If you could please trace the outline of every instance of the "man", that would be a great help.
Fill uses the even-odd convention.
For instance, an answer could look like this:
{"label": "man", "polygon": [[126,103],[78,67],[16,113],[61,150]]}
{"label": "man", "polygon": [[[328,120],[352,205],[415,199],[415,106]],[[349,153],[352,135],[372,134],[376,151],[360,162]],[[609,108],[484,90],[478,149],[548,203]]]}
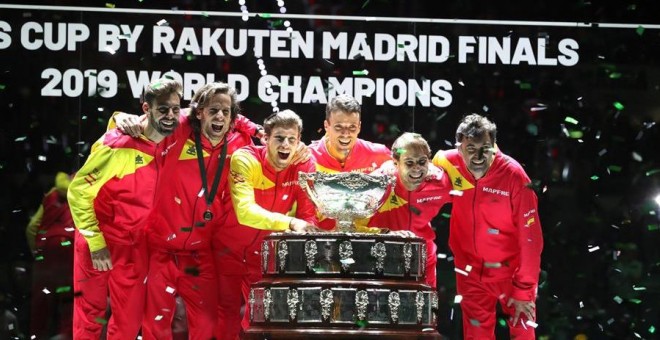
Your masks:
{"label": "man", "polygon": [[[341,94],[331,99],[326,106],[324,125],[326,135],[319,140],[311,143],[310,150],[316,162],[316,170],[323,173],[356,172],[369,173],[375,170],[383,163],[390,160],[390,151],[385,145],[369,142],[358,138],[361,127],[361,107],[357,100],[348,94]],[[320,217],[319,225],[322,229],[331,230],[336,227],[336,220]]]}
{"label": "man", "polygon": [[232,126],[240,110],[236,90],[225,83],[213,83],[199,89],[192,98],[190,115],[183,121],[176,142],[176,146],[169,151],[176,159],[176,164],[166,170],[168,182],[159,188],[157,204],[149,219],[147,240],[150,250],[146,308],[143,330],[143,339],[167,339],[172,337],[171,327],[176,308],[175,295],[181,296],[185,304],[190,339],[212,339],[217,313],[217,278],[212,258],[211,235],[225,220],[226,212],[221,209],[222,198],[226,195],[225,190],[228,171],[228,161],[233,152],[243,146],[252,144],[251,135],[233,130]]}
{"label": "man", "polygon": [[73,290],[73,258],[74,224],[66,197],[71,178],[67,173],[58,172],[55,177],[55,185],[44,197],[37,211],[32,217],[26,229],[26,237],[30,248],[35,257],[32,273],[32,291],[31,304],[30,335],[39,338],[50,338],[57,335],[67,338],[72,338]]}
{"label": "man", "polygon": [[127,136],[114,129],[107,132],[93,145],[90,156],[72,181],[68,193],[68,200],[76,229],[74,251],[74,301],[73,332],[76,339],[101,339],[101,329],[105,321],[108,293],[112,309],[111,317],[107,322],[107,339],[132,339],[137,336],[144,311],[145,281],[147,274],[147,249],[144,237],[144,226],[146,219],[154,204],[156,188],[165,162],[165,155],[168,145],[162,142],[178,125],[182,87],[180,83],[166,79],[161,79],[145,87],[143,98],[142,109],[147,118],[143,123],[144,132],[138,139]]}
{"label": "man", "polygon": [[[302,119],[290,109],[268,116],[264,122],[265,138],[265,146],[248,146],[237,151],[232,155],[230,168],[231,176],[229,183],[231,192],[231,206],[236,214],[230,214],[224,226],[219,229],[213,240],[213,246],[216,254],[215,261],[219,276],[219,315],[217,329],[215,335],[217,339],[237,339],[241,328],[240,308],[243,303],[247,302],[251,284],[261,279],[261,245],[264,238],[272,231],[282,231],[286,230],[303,231],[317,224],[315,207],[298,184],[298,172],[314,172],[314,165],[310,160],[293,165],[294,154],[300,142],[302,127]],[[242,323],[243,329],[249,327],[249,311],[247,306]],[[295,205],[296,209],[294,218],[287,214]]]}
{"label": "man", "polygon": [[[437,247],[435,243],[436,236],[430,222],[436,216],[443,205],[450,202],[451,183],[448,176],[440,169],[430,163],[431,150],[428,144],[420,134],[406,132],[395,140],[392,146],[392,154],[394,169],[390,163],[386,163],[373,173],[378,174],[390,174],[396,176],[396,183],[388,198],[375,214],[368,221],[367,226],[371,228],[385,228],[395,233],[405,236],[417,236],[423,238],[426,242],[426,281],[431,287],[436,288],[436,281]],[[357,221],[358,225],[365,222]]]}
{"label": "man", "polygon": [[458,295],[462,296],[463,330],[465,339],[494,339],[494,329],[496,321],[496,303],[499,302],[505,312],[511,316],[508,321],[511,337],[517,339],[535,339],[535,303],[540,267],[540,258],[543,242],[535,192],[530,187],[530,180],[519,163],[496,148],[496,125],[486,118],[472,113],[461,120],[456,133],[457,149],[447,151],[438,151],[432,162],[443,168],[449,175],[455,190],[460,190],[463,194],[454,196],[451,214],[449,244],[454,256]]}

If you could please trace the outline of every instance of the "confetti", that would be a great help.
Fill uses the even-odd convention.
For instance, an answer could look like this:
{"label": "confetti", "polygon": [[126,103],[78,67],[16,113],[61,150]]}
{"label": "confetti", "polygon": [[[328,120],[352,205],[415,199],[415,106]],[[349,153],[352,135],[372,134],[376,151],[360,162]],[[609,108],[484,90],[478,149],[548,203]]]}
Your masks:
{"label": "confetti", "polygon": [[351,73],[356,76],[360,76],[364,75],[365,76],[369,74],[369,71],[365,69],[366,70],[355,70]]}
{"label": "confetti", "polygon": [[636,33],[640,36],[642,36],[644,34],[645,28],[641,25],[636,28]]}
{"label": "confetti", "polygon": [[578,121],[575,119],[569,116],[565,117],[564,121],[568,123],[570,123],[576,125],[578,124]]}
{"label": "confetti", "polygon": [[617,101],[618,102],[614,102],[613,105],[617,110],[622,111],[624,109],[624,105],[621,103]]}
{"label": "confetti", "polygon": [[461,302],[463,297],[461,296],[463,295],[456,295],[454,299],[454,303],[457,304],[459,304]]}

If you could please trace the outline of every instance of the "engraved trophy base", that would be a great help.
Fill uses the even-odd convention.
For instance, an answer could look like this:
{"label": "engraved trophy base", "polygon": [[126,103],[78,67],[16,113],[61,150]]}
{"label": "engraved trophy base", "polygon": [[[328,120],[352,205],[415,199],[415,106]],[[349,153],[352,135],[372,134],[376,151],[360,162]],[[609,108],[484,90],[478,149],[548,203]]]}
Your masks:
{"label": "engraved trophy base", "polygon": [[262,280],[252,285],[248,302],[250,326],[242,335],[242,339],[309,339],[319,336],[332,339],[373,339],[385,337],[389,339],[444,339],[436,330],[437,322],[438,296],[432,288],[425,284],[425,242],[420,238],[389,235],[338,233],[322,233],[302,234],[274,233],[265,238],[262,245],[263,269],[264,276]]}
{"label": "engraved trophy base", "polygon": [[312,339],[316,338],[321,339],[380,339],[421,340],[441,340],[446,338],[434,331],[422,332],[415,330],[372,330],[364,329],[350,330],[331,328],[295,328],[251,327],[241,335],[241,339],[251,340],[278,339],[286,340],[293,339]]}

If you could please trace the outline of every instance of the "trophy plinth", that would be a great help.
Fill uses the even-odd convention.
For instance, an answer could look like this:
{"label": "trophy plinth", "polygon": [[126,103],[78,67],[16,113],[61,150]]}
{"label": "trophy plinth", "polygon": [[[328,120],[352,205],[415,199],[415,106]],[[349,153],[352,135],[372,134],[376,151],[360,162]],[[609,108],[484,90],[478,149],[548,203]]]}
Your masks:
{"label": "trophy plinth", "polygon": [[360,173],[342,173],[330,174],[318,172],[314,173],[306,173],[300,172],[298,182],[323,216],[337,220],[337,228],[339,232],[355,232],[355,220],[371,217],[383,203],[395,180],[392,176],[382,175],[371,175]]}

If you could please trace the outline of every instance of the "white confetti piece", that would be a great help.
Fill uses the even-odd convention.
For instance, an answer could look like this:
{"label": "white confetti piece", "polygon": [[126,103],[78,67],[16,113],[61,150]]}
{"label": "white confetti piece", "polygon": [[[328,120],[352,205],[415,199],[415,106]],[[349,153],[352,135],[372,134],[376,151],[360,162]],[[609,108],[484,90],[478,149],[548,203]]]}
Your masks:
{"label": "white confetti piece", "polygon": [[463,299],[462,295],[456,295],[454,299],[454,303],[457,304],[459,304],[462,300]]}
{"label": "white confetti piece", "polygon": [[205,189],[203,188],[201,188],[201,189],[197,196],[201,198],[201,196],[202,198],[205,192]]}
{"label": "white confetti piece", "polygon": [[171,294],[174,293],[175,289],[171,287],[167,286],[165,290],[167,290],[165,291]]}
{"label": "white confetti piece", "polygon": [[181,200],[180,198],[176,197],[174,197],[174,201],[178,204],[180,205],[182,201]]}
{"label": "white confetti piece", "polygon": [[463,196],[463,191],[459,190],[451,190],[449,193],[450,195],[455,196]]}
{"label": "white confetti piece", "polygon": [[600,249],[599,246],[596,246],[588,249],[589,252],[593,252],[598,250]]}
{"label": "white confetti piece", "polygon": [[286,200],[288,198],[288,194],[286,194],[282,196],[282,200]]}
{"label": "white confetti piece", "polygon": [[470,265],[466,265],[465,270],[468,272],[470,272],[472,268],[472,266]]}
{"label": "white confetti piece", "polygon": [[457,268],[455,268],[455,272],[456,272],[465,276],[468,276],[468,272],[465,271],[461,269]]}
{"label": "white confetti piece", "polygon": [[616,296],[612,299],[619,304],[620,304],[624,301],[623,300],[621,297],[617,296]]}
{"label": "white confetti piece", "polygon": [[109,53],[113,55],[117,52],[116,51],[110,47],[106,47],[105,50]]}
{"label": "white confetti piece", "polygon": [[156,25],[161,26],[167,26],[168,24],[167,20],[163,19],[162,19],[156,23],[158,24]]}
{"label": "white confetti piece", "polygon": [[438,253],[437,256],[438,259],[445,259],[447,258],[447,254],[442,253]]}
{"label": "white confetti piece", "polygon": [[162,315],[158,315],[154,318],[156,322],[157,321],[161,321],[159,320],[163,319],[163,316]]}
{"label": "white confetti piece", "polygon": [[45,288],[41,291],[45,294],[50,294],[51,292],[46,288]]}
{"label": "white confetti piece", "polygon": [[538,324],[535,322],[531,320],[528,320],[524,323],[527,325],[531,327],[536,328],[538,327]]}
{"label": "white confetti piece", "polygon": [[602,156],[607,153],[607,150],[605,149],[601,149],[603,150],[599,151],[598,155],[601,156]]}

